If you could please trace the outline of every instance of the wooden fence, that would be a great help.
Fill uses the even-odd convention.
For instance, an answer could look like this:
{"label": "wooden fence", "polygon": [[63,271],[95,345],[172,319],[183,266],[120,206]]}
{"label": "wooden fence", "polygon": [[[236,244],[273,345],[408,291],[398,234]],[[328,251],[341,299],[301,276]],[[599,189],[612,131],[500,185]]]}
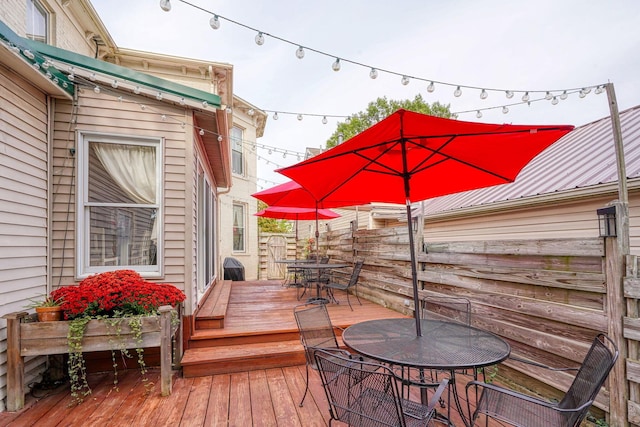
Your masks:
{"label": "wooden fence", "polygon": [[[640,425],[640,363],[637,359],[639,354],[640,326],[639,312],[640,284],[638,263],[635,258],[627,260],[626,277],[623,282],[624,270],[618,272],[615,246],[610,239],[515,240],[435,243],[422,244],[418,237],[418,276],[422,296],[443,294],[464,296],[472,301],[472,321],[474,325],[498,334],[510,343],[513,355],[529,358],[553,366],[577,366],[581,361],[596,333],[604,332],[614,339],[621,351],[620,360],[610,375],[607,388],[598,395],[593,413],[595,419],[607,418],[610,426]],[[324,233],[320,240],[320,253],[328,255],[335,261],[353,261],[356,257],[365,261],[359,283],[359,295],[400,312],[412,315],[413,305],[407,227],[372,230],[337,230]],[[495,374],[549,398],[558,398],[569,386],[574,376],[567,373],[556,373],[507,360],[501,364]],[[631,357],[626,359],[627,346]]]}

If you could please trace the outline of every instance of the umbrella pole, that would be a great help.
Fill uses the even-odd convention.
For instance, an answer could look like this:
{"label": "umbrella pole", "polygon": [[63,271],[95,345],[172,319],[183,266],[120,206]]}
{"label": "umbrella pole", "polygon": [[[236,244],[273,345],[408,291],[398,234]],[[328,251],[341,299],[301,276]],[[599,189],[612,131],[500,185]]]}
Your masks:
{"label": "umbrella pole", "polygon": [[412,281],[414,305],[414,315],[416,323],[416,330],[417,336],[422,336],[420,316],[418,286],[415,247],[413,235],[413,229],[411,217],[411,204],[408,197],[406,200],[406,208],[408,228],[409,235],[410,255],[411,263]]}

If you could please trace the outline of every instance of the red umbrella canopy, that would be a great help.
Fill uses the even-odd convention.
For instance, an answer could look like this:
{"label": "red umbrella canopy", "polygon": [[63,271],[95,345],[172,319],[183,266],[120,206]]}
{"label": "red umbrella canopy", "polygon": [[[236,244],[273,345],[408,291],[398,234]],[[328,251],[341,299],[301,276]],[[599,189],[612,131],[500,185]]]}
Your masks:
{"label": "red umbrella canopy", "polygon": [[331,204],[316,200],[313,195],[295,181],[290,181],[253,194],[252,196],[264,202],[270,206],[308,208],[325,208],[345,206],[344,204]]}
{"label": "red umbrella canopy", "polygon": [[346,142],[310,159],[277,171],[299,183],[326,207],[364,204],[372,202],[405,203],[407,197],[414,201],[506,183],[513,182],[523,167],[538,154],[574,128],[570,125],[548,126],[487,124],[446,119],[403,110],[399,110]]}
{"label": "red umbrella canopy", "polygon": [[293,220],[315,220],[316,218],[321,219],[331,219],[340,217],[340,214],[337,213],[328,209],[318,209],[316,215],[316,208],[310,208],[284,207],[278,206],[271,206],[255,214],[257,216],[271,218]]}

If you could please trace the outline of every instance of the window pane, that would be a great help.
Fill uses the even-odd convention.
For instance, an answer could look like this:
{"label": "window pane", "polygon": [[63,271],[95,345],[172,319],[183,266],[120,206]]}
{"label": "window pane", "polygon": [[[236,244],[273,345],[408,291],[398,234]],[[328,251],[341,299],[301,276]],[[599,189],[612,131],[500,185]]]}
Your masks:
{"label": "window pane", "polygon": [[237,127],[233,127],[230,134],[232,146],[232,172],[236,174],[243,174],[243,147],[242,143],[243,135],[243,131]]}
{"label": "window pane", "polygon": [[89,207],[90,233],[90,266],[118,266],[141,265],[157,265],[156,247],[157,239],[156,210],[152,208],[114,208],[101,206],[101,207]]}
{"label": "window pane", "polygon": [[48,16],[46,11],[38,1],[34,0],[27,0],[26,32],[27,38],[45,43],[47,42],[47,26]]}
{"label": "window pane", "polygon": [[92,202],[113,203],[131,203],[156,204],[156,147],[147,146],[89,142],[89,165],[88,200]]}
{"label": "window pane", "polygon": [[245,251],[244,230],[244,206],[233,204],[233,251]]}

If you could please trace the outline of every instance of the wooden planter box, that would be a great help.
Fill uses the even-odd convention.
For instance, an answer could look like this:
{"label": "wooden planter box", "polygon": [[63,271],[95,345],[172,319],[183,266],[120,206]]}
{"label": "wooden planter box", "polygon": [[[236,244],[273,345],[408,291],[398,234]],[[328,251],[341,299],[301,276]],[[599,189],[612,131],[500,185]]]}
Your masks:
{"label": "wooden planter box", "polygon": [[[19,411],[24,405],[24,357],[68,353],[69,349],[67,338],[70,321],[50,322],[25,322],[29,314],[25,312],[3,315],[7,322],[7,411]],[[82,352],[156,347],[160,347],[161,359],[161,390],[163,397],[171,394],[172,352],[172,337],[181,331],[180,326],[171,326],[171,312],[175,311],[169,306],[164,306],[160,310],[160,316],[150,316],[142,319],[142,343],[137,342],[126,319],[113,326],[106,320],[90,320],[86,327],[82,344]],[[179,336],[176,343],[181,347],[181,340]]]}

